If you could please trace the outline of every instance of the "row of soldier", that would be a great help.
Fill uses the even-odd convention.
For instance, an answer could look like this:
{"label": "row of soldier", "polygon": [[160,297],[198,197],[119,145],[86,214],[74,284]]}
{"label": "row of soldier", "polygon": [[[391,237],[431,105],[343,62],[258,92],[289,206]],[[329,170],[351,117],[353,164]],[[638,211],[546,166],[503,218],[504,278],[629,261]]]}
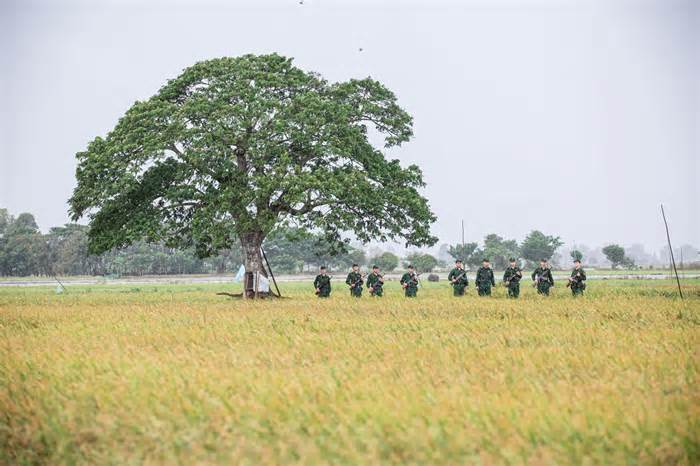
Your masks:
{"label": "row of soldier", "polygon": [[[365,279],[365,275],[361,273],[357,264],[353,264],[352,269],[345,281],[352,297],[361,297],[364,284],[372,296],[383,296],[384,278],[378,266],[374,265],[371,272]],[[481,267],[477,270],[474,282],[479,296],[490,296],[492,287],[496,286],[495,277],[489,259],[483,259]],[[546,259],[542,259],[539,266],[531,274],[533,285],[539,294],[547,296],[554,285],[554,279],[550,268]],[[509,267],[504,272],[503,280],[510,298],[518,298],[520,294],[520,282],[523,277],[523,272],[515,258],[511,258]],[[453,296],[463,296],[470,283],[462,260],[455,260],[455,267],[448,273],[448,280],[453,288]],[[581,295],[586,287],[586,274],[581,266],[581,262],[577,258],[574,262],[574,267],[568,279],[567,285],[574,296]],[[406,297],[416,297],[419,284],[418,275],[413,266],[409,264],[408,271],[402,275],[400,282]],[[331,278],[327,273],[326,267],[321,267],[320,272],[313,281],[317,296],[323,298],[330,296],[331,290]]]}

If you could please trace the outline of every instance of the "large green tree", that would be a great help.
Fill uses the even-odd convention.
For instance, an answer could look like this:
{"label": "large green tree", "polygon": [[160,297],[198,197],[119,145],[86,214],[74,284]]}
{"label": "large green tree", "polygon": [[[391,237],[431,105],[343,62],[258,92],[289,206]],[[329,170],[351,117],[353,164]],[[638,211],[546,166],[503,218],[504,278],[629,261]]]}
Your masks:
{"label": "large green tree", "polygon": [[404,239],[407,245],[432,245],[437,240],[429,232],[435,217],[418,191],[424,184],[421,171],[415,164],[403,169],[398,160],[387,160],[383,152],[370,142],[370,135],[380,135],[385,148],[400,145],[412,136],[412,117],[398,106],[394,93],[371,78],[331,84],[317,74],[294,67],[291,59],[273,54],[214,59],[195,64],[167,83],[152,98],[134,104],[106,137],[96,137],[84,152],[78,152],[77,185],[69,202],[74,220],[87,215],[90,223],[89,242],[91,252],[98,253],[139,240],[164,241],[171,246],[194,247],[201,258],[241,241],[247,271],[261,270],[260,246],[269,232],[282,221],[291,220],[298,226],[318,231],[333,245],[342,245],[344,233],[354,234],[360,241]]}
{"label": "large green tree", "polygon": [[535,263],[541,259],[545,259],[549,260],[553,256],[555,251],[563,244],[559,237],[545,235],[541,231],[533,230],[523,241],[520,247],[521,255],[531,263]]}
{"label": "large green tree", "polygon": [[496,269],[504,269],[508,266],[510,258],[518,258],[520,251],[516,240],[505,240],[497,234],[493,233],[485,236],[484,243],[483,256],[490,259]]}

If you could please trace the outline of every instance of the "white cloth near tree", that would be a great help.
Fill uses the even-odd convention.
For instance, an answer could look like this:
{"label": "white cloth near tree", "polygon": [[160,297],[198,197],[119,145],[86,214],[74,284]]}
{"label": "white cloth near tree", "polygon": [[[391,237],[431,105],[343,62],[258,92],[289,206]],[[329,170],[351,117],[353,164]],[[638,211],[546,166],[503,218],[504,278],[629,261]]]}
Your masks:
{"label": "white cloth near tree", "polygon": [[[257,290],[259,292],[269,293],[270,289],[270,283],[268,278],[261,274],[257,274],[259,275],[259,284]],[[254,290],[255,288],[255,279],[254,281]]]}

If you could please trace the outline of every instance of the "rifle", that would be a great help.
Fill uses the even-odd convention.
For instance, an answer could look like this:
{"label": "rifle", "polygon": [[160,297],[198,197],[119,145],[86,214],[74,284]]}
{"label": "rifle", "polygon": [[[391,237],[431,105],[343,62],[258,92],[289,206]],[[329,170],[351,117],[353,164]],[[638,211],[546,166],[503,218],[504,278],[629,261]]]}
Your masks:
{"label": "rifle", "polygon": [[[492,270],[489,266],[488,268],[485,268],[490,271],[492,280],[486,280],[490,283],[492,283],[492,286],[496,287],[495,278]],[[480,272],[482,269],[481,267],[477,272],[477,274],[475,280],[474,285],[478,287],[481,282],[480,277]]]}
{"label": "rifle", "polygon": [[508,280],[504,280],[504,284],[508,287],[511,282],[519,282],[522,278],[522,271],[520,270],[516,270],[509,278]]}
{"label": "rifle", "polygon": [[465,269],[461,274],[454,278],[453,278],[452,283],[453,287],[462,277],[466,276],[467,271]]}
{"label": "rifle", "polygon": [[403,288],[407,288],[409,285],[409,283],[413,283],[417,287],[419,286],[419,282],[418,277],[420,274],[414,273],[413,274],[409,274],[410,280],[410,282],[403,283],[402,286]]}
{"label": "rifle", "polygon": [[364,278],[365,275],[360,273],[359,275],[360,275],[359,279],[352,283],[350,286],[351,289],[357,288],[358,286],[361,287],[364,282],[363,278]]}
{"label": "rifle", "polygon": [[580,272],[577,272],[575,276],[573,276],[569,277],[566,286],[567,288],[572,286],[572,285],[575,281],[578,285],[579,284],[583,281],[581,277]]}
{"label": "rifle", "polygon": [[377,289],[381,289],[383,286],[384,282],[383,275],[379,274],[376,274],[377,280],[374,285],[373,285],[369,287],[369,291],[372,293]]}
{"label": "rifle", "polygon": [[417,288],[419,285],[419,281],[418,276],[419,278],[420,273],[414,273],[412,277],[411,276],[411,280],[415,285]]}
{"label": "rifle", "polygon": [[[542,274],[536,274],[536,277],[534,282],[533,283],[533,287],[537,287],[540,281],[544,280],[544,274],[549,270],[551,269],[547,268],[544,268]],[[552,286],[554,285],[553,281],[547,280],[550,284]]]}
{"label": "rifle", "polygon": [[[321,288],[320,286],[318,287],[315,286],[316,289],[315,294],[318,295],[320,294]],[[326,274],[327,279],[328,277],[327,284],[330,285],[330,281],[332,277],[327,275]],[[314,285],[316,285],[316,282],[314,282]]]}

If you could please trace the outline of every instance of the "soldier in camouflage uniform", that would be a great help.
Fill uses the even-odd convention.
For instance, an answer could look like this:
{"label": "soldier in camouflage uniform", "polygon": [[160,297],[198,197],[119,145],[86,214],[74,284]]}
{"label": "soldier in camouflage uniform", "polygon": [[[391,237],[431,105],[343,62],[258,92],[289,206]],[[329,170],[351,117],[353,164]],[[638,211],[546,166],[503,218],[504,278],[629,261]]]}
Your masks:
{"label": "soldier in camouflage uniform", "polygon": [[359,272],[359,268],[358,264],[352,264],[352,271],[348,275],[346,279],[346,283],[349,287],[351,296],[358,298],[362,296],[362,286],[364,282],[362,274]]}
{"label": "soldier in camouflage uniform", "polygon": [[403,275],[400,281],[401,285],[405,290],[405,297],[416,297],[417,293],[418,285],[418,278],[414,268],[411,264],[408,267],[408,272]]}
{"label": "soldier in camouflage uniform", "polygon": [[369,290],[371,296],[377,296],[379,297],[383,296],[383,291],[384,279],[380,272],[380,268],[375,264],[372,268],[372,273],[369,274],[366,281],[366,285]]}
{"label": "soldier in camouflage uniform", "polygon": [[536,286],[538,293],[547,296],[549,295],[549,291],[552,286],[554,286],[554,280],[550,269],[547,264],[547,259],[541,259],[539,267],[534,270],[531,276],[535,286]]}
{"label": "soldier in camouflage uniform", "polygon": [[327,274],[325,265],[320,268],[320,274],[315,277],[314,283],[314,287],[316,291],[316,295],[320,298],[324,298],[329,297],[331,291],[331,287],[330,278]]}
{"label": "soldier in camouflage uniform", "polygon": [[507,287],[508,293],[508,297],[517,299],[519,297],[520,287],[520,281],[522,278],[522,271],[518,265],[515,258],[510,258],[510,265],[505,271],[503,278],[504,283]]}
{"label": "soldier in camouflage uniform", "polygon": [[448,275],[448,279],[453,287],[453,292],[454,296],[463,296],[465,293],[465,288],[468,287],[468,279],[465,268],[464,270],[462,261],[458,259],[455,262],[455,267],[450,271]]}
{"label": "soldier in camouflage uniform", "polygon": [[575,265],[571,273],[567,286],[571,287],[572,294],[573,296],[582,295],[586,287],[586,276],[585,272],[581,266],[581,261],[577,259],[573,261]]}
{"label": "soldier in camouflage uniform", "polygon": [[491,288],[496,285],[495,278],[488,259],[483,259],[482,263],[482,267],[478,269],[475,280],[475,286],[477,287],[479,296],[491,296]]}

